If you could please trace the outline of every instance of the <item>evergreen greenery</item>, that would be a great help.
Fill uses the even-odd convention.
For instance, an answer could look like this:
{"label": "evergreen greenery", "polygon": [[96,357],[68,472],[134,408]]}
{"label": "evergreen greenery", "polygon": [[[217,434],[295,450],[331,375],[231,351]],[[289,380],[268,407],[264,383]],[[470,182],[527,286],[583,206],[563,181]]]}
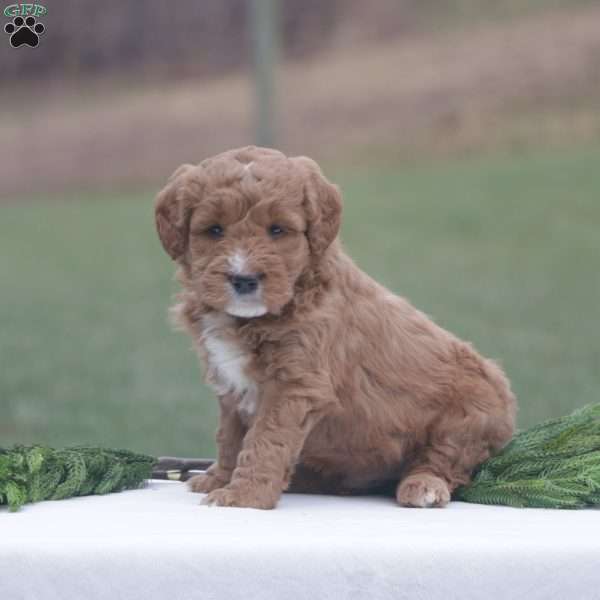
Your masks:
{"label": "evergreen greenery", "polygon": [[[600,403],[582,408],[567,416],[545,422],[517,434],[501,452],[481,465],[475,473],[471,484],[455,491],[454,499],[468,502],[519,507],[564,508],[580,508],[600,504]],[[150,478],[157,459],[130,451],[83,446],[59,450],[41,446],[15,446],[10,449],[0,449],[0,504],[6,504],[11,511],[18,510],[24,503],[92,494],[102,494],[141,487],[145,479]]]}
{"label": "evergreen greenery", "polygon": [[145,479],[149,478],[156,460],[152,457],[126,450],[119,450],[82,446],[59,450],[41,446],[15,446],[10,449],[0,449],[0,504],[7,504],[10,511],[16,511],[25,503],[51,499],[56,500],[74,496],[93,494],[102,494],[140,487]]}
{"label": "evergreen greenery", "polygon": [[513,439],[499,454],[483,463],[476,472],[471,483],[455,492],[455,499],[470,502],[521,507],[558,508],[579,508],[600,504],[600,404],[593,404],[578,410],[570,415],[548,421],[517,434]]}

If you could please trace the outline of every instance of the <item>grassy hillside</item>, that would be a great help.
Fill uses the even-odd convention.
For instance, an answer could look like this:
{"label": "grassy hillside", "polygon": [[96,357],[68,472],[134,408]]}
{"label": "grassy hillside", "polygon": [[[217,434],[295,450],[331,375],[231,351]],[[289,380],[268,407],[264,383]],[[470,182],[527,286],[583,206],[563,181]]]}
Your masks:
{"label": "grassy hillside", "polygon": [[[556,153],[490,157],[428,167],[339,172],[331,174],[344,188],[346,205],[343,235],[348,250],[365,270],[433,315],[440,324],[473,341],[482,352],[503,361],[520,399],[521,427],[598,399],[600,383],[599,305],[600,209],[600,146]],[[158,454],[212,455],[217,404],[200,382],[200,374],[188,338],[171,332],[166,320],[166,308],[174,288],[171,264],[160,248],[154,232],[150,193],[119,197],[101,197],[3,206],[0,215],[0,446],[18,442],[41,442],[59,445],[83,442],[122,446]]]}
{"label": "grassy hillside", "polygon": [[[472,154],[516,147],[563,146],[600,140],[600,7],[599,3],[538,0],[451,0],[462,27],[442,26],[381,36],[359,42],[370,18],[382,19],[370,3],[352,1],[355,8],[365,12],[365,20],[356,16],[357,29],[339,27],[343,40],[302,59],[282,61],[278,73],[278,100],[275,115],[278,147],[289,154],[308,154],[323,162],[400,162]],[[0,164],[0,201],[40,193],[86,188],[112,190],[134,185],[158,186],[177,163],[197,161],[228,148],[246,145],[254,136],[254,89],[249,71],[224,73],[217,79],[177,78],[175,68],[170,77],[139,81],[140,71],[128,72],[122,80],[78,79],[68,84],[58,79],[50,83],[7,86],[0,108],[0,125],[4,150]],[[404,0],[431,25],[442,19],[441,2]],[[478,5],[483,13],[514,15],[529,6],[521,18],[481,20],[474,17]],[[397,0],[377,0],[388,6],[390,18],[408,18]],[[26,54],[48,58],[47,52]]]}

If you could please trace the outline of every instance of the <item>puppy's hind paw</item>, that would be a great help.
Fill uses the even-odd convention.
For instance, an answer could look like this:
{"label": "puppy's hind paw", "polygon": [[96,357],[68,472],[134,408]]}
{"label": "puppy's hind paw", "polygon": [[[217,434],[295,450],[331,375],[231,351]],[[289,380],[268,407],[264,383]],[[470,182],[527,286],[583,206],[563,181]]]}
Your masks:
{"label": "puppy's hind paw", "polygon": [[409,476],[398,484],[396,495],[397,500],[400,505],[410,507],[442,507],[448,504],[450,500],[450,494],[447,483],[437,476],[423,473]]}

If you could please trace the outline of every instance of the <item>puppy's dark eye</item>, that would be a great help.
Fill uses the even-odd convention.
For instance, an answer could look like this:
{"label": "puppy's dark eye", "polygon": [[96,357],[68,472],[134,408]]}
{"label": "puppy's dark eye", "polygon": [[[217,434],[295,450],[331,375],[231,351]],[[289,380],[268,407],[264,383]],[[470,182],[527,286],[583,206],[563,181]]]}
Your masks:
{"label": "puppy's dark eye", "polygon": [[206,230],[206,233],[211,237],[216,239],[219,238],[223,237],[224,232],[223,228],[219,225],[213,225]]}
{"label": "puppy's dark eye", "polygon": [[274,224],[270,226],[268,230],[271,237],[278,237],[285,233],[285,230],[280,226],[276,224]]}

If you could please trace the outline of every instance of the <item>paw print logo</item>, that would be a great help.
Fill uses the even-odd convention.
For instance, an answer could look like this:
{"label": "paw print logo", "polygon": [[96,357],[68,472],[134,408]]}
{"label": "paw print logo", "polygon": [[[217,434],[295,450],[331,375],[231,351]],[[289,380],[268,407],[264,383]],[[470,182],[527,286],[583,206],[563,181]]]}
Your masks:
{"label": "paw print logo", "polygon": [[34,16],[29,16],[24,19],[20,16],[16,16],[11,22],[5,24],[4,29],[5,33],[10,34],[10,43],[14,48],[24,45],[35,47],[39,44],[39,36],[44,33],[45,29],[44,25],[36,20]]}

